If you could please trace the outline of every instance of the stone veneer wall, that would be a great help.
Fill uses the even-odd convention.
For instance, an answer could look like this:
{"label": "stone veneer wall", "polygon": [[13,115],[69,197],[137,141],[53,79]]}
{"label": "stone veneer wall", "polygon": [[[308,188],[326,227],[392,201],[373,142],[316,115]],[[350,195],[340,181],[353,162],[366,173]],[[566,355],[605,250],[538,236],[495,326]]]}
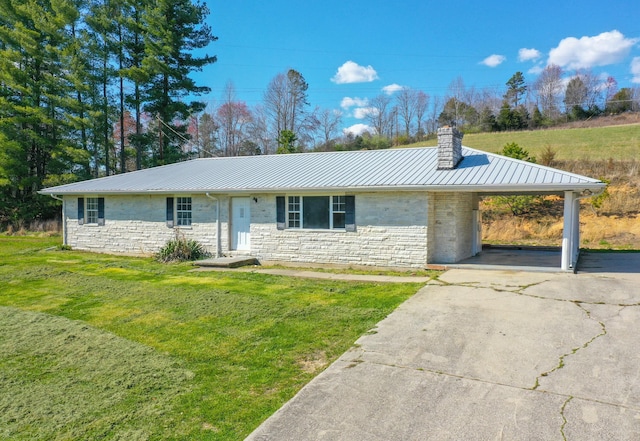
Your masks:
{"label": "stone veneer wall", "polygon": [[393,267],[424,267],[427,261],[427,194],[423,192],[381,192],[377,193],[355,193],[356,232],[324,230],[288,229],[278,230],[276,224],[276,202],[275,195],[259,195],[257,204],[252,203],[251,212],[251,254],[261,260],[312,263]]}
{"label": "stone veneer wall", "polygon": [[[175,237],[176,229],[166,227],[166,195],[114,196],[106,196],[105,200],[105,226],[87,224],[78,226],[77,217],[77,197],[65,196],[65,203],[66,243],[75,249],[109,253],[146,254],[157,252],[169,239]],[[216,201],[208,198],[204,195],[192,195],[192,226],[178,229],[187,237],[195,239],[204,245],[209,252],[216,253]],[[223,238],[227,237],[228,197],[223,197],[220,202],[222,218],[221,229]],[[228,240],[222,240],[223,252],[226,251]]]}
{"label": "stone veneer wall", "polygon": [[429,250],[428,263],[453,263],[472,256],[473,252],[473,231],[475,227],[473,223],[473,211],[477,206],[477,197],[472,193],[446,192],[434,192],[429,195],[429,216],[431,220],[429,224]]}
{"label": "stone veneer wall", "polygon": [[[381,192],[377,193],[356,193],[356,231],[276,229],[276,195],[256,194],[251,197],[251,255],[265,261],[397,267],[424,267],[426,263],[450,263],[471,256],[472,245],[473,195],[469,193]],[[77,197],[65,197],[66,240],[68,245],[76,249],[110,253],[149,254],[156,252],[175,235],[175,230],[167,227],[165,221],[166,195],[142,195],[138,196],[105,196],[105,226],[77,224]],[[179,229],[185,236],[199,241],[213,254],[216,250],[216,201],[201,195],[192,195],[193,227]],[[229,254],[229,219],[230,197],[220,197],[222,253]]]}

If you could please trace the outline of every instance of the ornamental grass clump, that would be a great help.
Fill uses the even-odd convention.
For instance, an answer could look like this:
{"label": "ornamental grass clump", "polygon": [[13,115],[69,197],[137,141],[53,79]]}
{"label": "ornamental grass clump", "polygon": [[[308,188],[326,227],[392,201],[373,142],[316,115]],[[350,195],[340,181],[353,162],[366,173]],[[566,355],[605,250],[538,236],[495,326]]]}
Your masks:
{"label": "ornamental grass clump", "polygon": [[156,260],[166,263],[171,262],[193,261],[209,257],[210,254],[206,251],[203,245],[194,239],[187,239],[181,232],[177,231],[175,237],[167,242],[158,252],[156,255]]}

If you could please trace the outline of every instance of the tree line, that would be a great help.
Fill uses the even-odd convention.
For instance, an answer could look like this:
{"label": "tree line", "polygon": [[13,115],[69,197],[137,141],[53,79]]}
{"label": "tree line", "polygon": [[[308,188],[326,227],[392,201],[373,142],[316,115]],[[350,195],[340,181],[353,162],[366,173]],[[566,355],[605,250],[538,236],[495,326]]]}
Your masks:
{"label": "tree line", "polygon": [[538,76],[534,82],[527,83],[522,72],[516,72],[505,84],[504,92],[489,90],[477,91],[474,87],[466,88],[461,77],[450,84],[449,93],[438,119],[439,124],[454,124],[466,132],[484,132],[532,129],[549,127],[570,121],[583,120],[606,114],[608,115],[640,110],[640,88],[619,88],[616,79],[610,76],[604,80],[589,70],[578,71],[567,81],[561,68],[555,65],[548,65]]}
{"label": "tree line", "polygon": [[579,71],[567,82],[561,67],[550,65],[542,71],[534,82],[528,84],[522,72],[517,72],[507,80],[504,87],[479,90],[473,87],[466,87],[461,77],[452,81],[444,97],[431,97],[423,91],[404,86],[392,95],[384,93],[360,103],[359,115],[369,128],[366,133],[355,134],[342,131],[344,114],[339,110],[312,107],[307,98],[308,85],[301,73],[291,69],[277,75],[267,86],[262,103],[250,109],[244,102],[237,100],[233,83],[227,83],[220,103],[207,109],[191,122],[189,148],[197,156],[226,156],[318,151],[386,148],[420,141],[433,136],[440,125],[453,125],[468,133],[544,128],[569,121],[582,120],[605,114],[614,114],[640,110],[640,88],[618,88],[614,77],[603,79],[588,70]]}
{"label": "tree line", "polygon": [[638,89],[618,88],[614,77],[603,80],[589,71],[580,71],[567,82],[559,66],[548,66],[532,84],[518,71],[500,88],[478,90],[465,85],[461,77],[452,81],[445,97],[431,97],[423,91],[407,87],[358,102],[358,114],[370,130],[359,134],[342,131],[344,112],[311,105],[308,98],[309,85],[301,73],[291,68],[276,75],[267,86],[261,103],[252,107],[237,98],[233,82],[228,82],[217,105],[207,105],[196,97],[211,90],[194,82],[189,75],[216,61],[216,56],[195,56],[217,39],[204,21],[209,11],[203,2],[188,0],[44,0],[26,3],[21,0],[0,0],[0,227],[26,220],[52,217],[58,213],[53,200],[36,195],[40,188],[200,157],[384,148],[419,141],[434,135],[439,125],[452,124],[467,132],[531,129],[608,113],[638,110],[640,95]]}
{"label": "tree line", "polygon": [[[51,216],[52,204],[35,193],[44,187],[172,162],[185,158],[182,148],[186,127],[181,122],[204,109],[205,104],[188,98],[210,91],[207,87],[199,86],[188,75],[217,60],[213,55],[195,56],[194,51],[205,48],[215,39],[205,21],[208,11],[205,4],[188,0],[44,0],[36,2],[17,0],[0,0],[0,224]],[[127,132],[127,116],[133,120],[133,128]]]}

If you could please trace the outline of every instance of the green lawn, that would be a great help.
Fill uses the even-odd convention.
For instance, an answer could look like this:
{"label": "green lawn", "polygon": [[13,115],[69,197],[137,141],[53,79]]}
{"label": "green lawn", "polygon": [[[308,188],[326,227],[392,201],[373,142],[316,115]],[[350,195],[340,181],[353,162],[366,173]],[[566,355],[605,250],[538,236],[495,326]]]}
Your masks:
{"label": "green lawn", "polygon": [[162,265],[149,259],[122,257],[58,250],[60,238],[0,237],[0,440],[241,440],[325,367],[352,345],[354,341],[419,289],[419,285],[354,283],[298,279],[247,273],[213,272],[190,272],[187,264]]}
{"label": "green lawn", "polygon": [[[560,160],[577,159],[603,160],[614,159],[635,159],[640,158],[640,125],[628,125],[586,128],[538,130],[532,131],[500,132],[472,134],[465,134],[462,145],[490,152],[498,152],[507,143],[514,142],[539,158],[542,151],[548,146],[557,153],[556,159]],[[428,142],[415,144],[433,146],[438,145],[436,139]]]}

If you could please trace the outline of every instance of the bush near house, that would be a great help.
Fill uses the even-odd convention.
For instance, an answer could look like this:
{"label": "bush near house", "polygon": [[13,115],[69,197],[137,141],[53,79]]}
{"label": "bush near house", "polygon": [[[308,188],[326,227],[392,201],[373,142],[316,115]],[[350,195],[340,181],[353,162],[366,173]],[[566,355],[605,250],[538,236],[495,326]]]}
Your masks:
{"label": "bush near house", "polygon": [[155,256],[158,261],[166,263],[171,262],[179,262],[199,260],[210,256],[203,245],[194,239],[187,239],[183,233],[179,229],[175,229],[175,237],[167,242],[156,254]]}

